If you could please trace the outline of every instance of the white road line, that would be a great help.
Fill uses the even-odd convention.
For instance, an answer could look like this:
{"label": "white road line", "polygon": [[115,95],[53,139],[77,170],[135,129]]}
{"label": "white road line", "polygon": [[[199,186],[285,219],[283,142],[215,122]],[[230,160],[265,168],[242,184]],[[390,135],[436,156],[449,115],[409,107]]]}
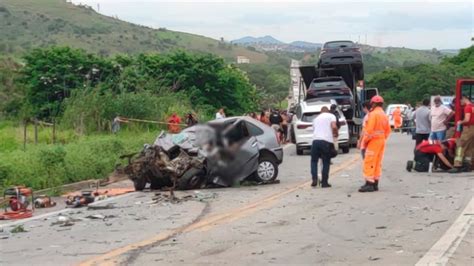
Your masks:
{"label": "white road line", "polygon": [[[68,208],[64,209],[39,215],[24,219],[16,220],[12,222],[3,224],[0,224],[0,228],[4,228],[6,227],[13,226],[26,223],[32,221],[40,219],[43,219],[47,217],[65,213],[79,210],[76,208]],[[98,205],[130,196],[135,194],[135,192],[127,193],[127,194],[111,197],[107,199],[88,204],[92,206],[97,205]]]}
{"label": "white road line", "polygon": [[470,202],[468,203],[466,207],[456,220],[451,226],[444,234],[431,248],[417,263],[415,266],[419,266],[432,265],[441,266],[446,265],[448,261],[454,253],[466,234],[469,230],[473,220],[474,204],[474,198],[471,198]]}

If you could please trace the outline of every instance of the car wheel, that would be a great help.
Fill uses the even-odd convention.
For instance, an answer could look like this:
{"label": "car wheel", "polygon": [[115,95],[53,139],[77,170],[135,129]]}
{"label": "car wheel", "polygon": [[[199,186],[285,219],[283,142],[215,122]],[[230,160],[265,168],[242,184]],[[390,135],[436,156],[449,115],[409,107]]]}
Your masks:
{"label": "car wheel", "polygon": [[349,154],[350,147],[348,146],[345,146],[341,147],[343,153],[347,154],[348,152]]}
{"label": "car wheel", "polygon": [[195,168],[193,167],[186,171],[177,181],[176,187],[180,190],[185,190],[196,189],[200,188],[202,184],[204,181],[205,177],[202,169]]}
{"label": "car wheel", "polygon": [[256,180],[260,182],[268,182],[272,181],[276,179],[278,175],[278,165],[273,157],[268,155],[261,155],[259,159],[257,171],[256,170],[255,176]]}
{"label": "car wheel", "polygon": [[298,146],[296,146],[296,154],[299,155],[303,155],[303,149]]}
{"label": "car wheel", "polygon": [[135,190],[138,191],[142,191],[145,187],[147,182],[145,178],[141,177],[140,178],[133,180]]}

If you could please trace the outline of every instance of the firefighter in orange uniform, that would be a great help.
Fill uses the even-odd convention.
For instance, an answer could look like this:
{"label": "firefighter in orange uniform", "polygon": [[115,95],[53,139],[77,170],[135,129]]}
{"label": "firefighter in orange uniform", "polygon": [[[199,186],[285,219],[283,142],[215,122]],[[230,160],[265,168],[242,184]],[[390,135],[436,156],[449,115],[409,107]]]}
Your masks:
{"label": "firefighter in orange uniform", "polygon": [[382,163],[385,147],[386,140],[390,134],[391,130],[388,117],[382,109],[384,101],[382,97],[376,94],[370,101],[372,108],[366,125],[364,129],[364,135],[362,140],[363,144],[366,148],[363,166],[363,173],[366,183],[359,190],[359,192],[372,192],[378,190],[378,185],[382,170]]}
{"label": "firefighter in orange uniform", "polygon": [[394,122],[394,129],[396,129],[396,130],[400,128],[402,124],[402,120],[401,111],[400,107],[396,107],[392,114]]}

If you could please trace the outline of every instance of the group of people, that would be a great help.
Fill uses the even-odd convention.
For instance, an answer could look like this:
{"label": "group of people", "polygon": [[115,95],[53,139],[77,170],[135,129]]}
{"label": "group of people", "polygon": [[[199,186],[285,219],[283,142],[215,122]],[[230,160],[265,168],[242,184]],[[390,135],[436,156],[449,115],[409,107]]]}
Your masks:
{"label": "group of people", "polygon": [[[370,102],[364,104],[364,109],[366,113],[363,124],[363,130],[358,145],[362,152],[363,156],[363,175],[365,180],[365,184],[359,188],[359,192],[371,192],[378,191],[379,182],[382,172],[382,161],[385,148],[385,143],[391,131],[389,120],[383,109],[384,101],[382,97],[377,95],[372,98]],[[338,133],[337,118],[328,107],[323,107],[320,114],[313,121],[313,140],[311,150],[311,168],[312,182],[311,186],[318,186],[318,163],[321,158],[322,164],[321,187],[326,188],[331,187],[328,181],[329,177],[330,160],[337,154],[334,143],[337,141]]]}
{"label": "group of people", "polygon": [[[432,107],[428,99],[423,100],[422,104],[414,111],[413,118],[415,126],[415,159],[414,168],[418,171],[427,171],[430,163],[435,156],[439,159],[441,168],[447,170],[451,173],[457,173],[471,170],[471,164],[474,151],[474,122],[473,105],[468,97],[465,94],[461,99],[461,104],[463,108],[464,118],[454,125],[454,99],[451,104],[451,108],[444,106],[439,96],[435,97]],[[453,138],[456,130],[462,133],[457,142]],[[409,163],[407,170],[411,169]]]}
{"label": "group of people", "polygon": [[276,109],[268,109],[261,111],[258,115],[254,112],[251,112],[246,115],[263,123],[272,127],[275,131],[278,137],[280,144],[286,144],[289,140],[289,125],[291,121],[291,117],[286,110],[280,111]]}

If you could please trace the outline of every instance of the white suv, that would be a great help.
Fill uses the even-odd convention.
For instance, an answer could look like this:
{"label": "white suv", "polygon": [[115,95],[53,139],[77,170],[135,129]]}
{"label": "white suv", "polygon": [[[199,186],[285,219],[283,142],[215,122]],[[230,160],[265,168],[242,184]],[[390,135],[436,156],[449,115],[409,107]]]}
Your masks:
{"label": "white suv", "polygon": [[[310,149],[312,144],[312,139],[313,133],[312,122],[315,117],[320,114],[322,107],[330,108],[331,104],[337,104],[335,100],[320,100],[316,99],[302,102],[296,107],[295,115],[293,116],[290,129],[291,139],[296,145],[296,151],[297,155],[302,155],[304,149]],[[337,111],[339,115],[339,121],[341,126],[339,130],[338,144],[343,153],[348,153],[350,148],[349,141],[349,134],[347,122],[341,110],[338,107]]]}

